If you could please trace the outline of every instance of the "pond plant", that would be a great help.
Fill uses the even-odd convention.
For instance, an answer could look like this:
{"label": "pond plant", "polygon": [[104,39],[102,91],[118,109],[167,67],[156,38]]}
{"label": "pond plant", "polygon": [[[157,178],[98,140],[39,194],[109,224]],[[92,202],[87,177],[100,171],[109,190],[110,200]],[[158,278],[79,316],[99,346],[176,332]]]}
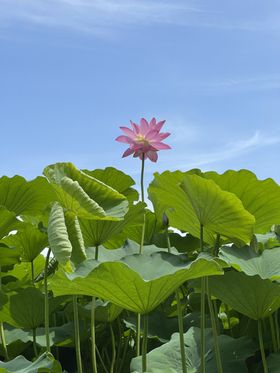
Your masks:
{"label": "pond plant", "polygon": [[[260,180],[249,170],[230,170],[220,174],[213,171],[205,172],[198,169],[156,172],[146,192],[144,186],[145,161],[158,162],[158,151],[171,149],[164,141],[171,133],[161,131],[165,123],[154,118],[148,121],[142,117],[139,124],[131,122],[131,127],[120,127],[123,133],[116,140],[128,146],[123,155],[139,158],[140,177],[139,194],[132,177],[115,168],[80,170],[70,163],[58,163],[47,166],[42,175],[29,182],[20,176],[0,177],[0,372],[33,373],[37,372],[100,373],[280,373],[280,341],[279,318],[280,296],[280,187],[273,179]],[[148,198],[153,208],[148,209]]]}

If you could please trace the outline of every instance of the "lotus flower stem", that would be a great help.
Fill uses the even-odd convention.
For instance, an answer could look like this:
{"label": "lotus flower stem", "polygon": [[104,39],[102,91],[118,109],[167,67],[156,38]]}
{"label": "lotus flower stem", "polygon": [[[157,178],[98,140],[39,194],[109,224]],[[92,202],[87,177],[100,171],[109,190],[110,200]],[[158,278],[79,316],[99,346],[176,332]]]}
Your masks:
{"label": "lotus flower stem", "polygon": [[73,303],[74,325],[75,339],[76,356],[77,368],[78,373],[82,373],[83,372],[81,355],[80,342],[80,338],[79,321],[78,308],[77,299],[77,295],[73,295],[73,299],[72,297]]}
{"label": "lotus flower stem", "polygon": [[275,318],[275,325],[276,333],[277,347],[277,351],[279,351],[280,347],[280,341],[279,328],[278,315],[278,311],[277,309],[274,316]]}
{"label": "lotus flower stem", "polygon": [[217,373],[223,373],[223,370],[221,357],[219,345],[218,336],[217,330],[216,321],[215,315],[212,302],[210,292],[209,294],[208,277],[205,278],[206,281],[207,295],[211,321],[212,327],[213,336],[214,342],[214,346],[216,359],[217,369]]}
{"label": "lotus flower stem", "polygon": [[176,290],[176,300],[177,304],[178,322],[179,329],[180,345],[181,359],[182,367],[182,373],[187,373],[187,369],[186,356],[184,338],[184,331],[183,320],[181,302],[179,290]]}
{"label": "lotus flower stem", "polygon": [[110,373],[114,373],[114,370],[116,358],[116,353],[115,338],[113,329],[112,324],[111,322],[109,325],[111,337],[112,343],[112,358],[111,362]]}
{"label": "lotus flower stem", "polygon": [[262,361],[263,365],[264,373],[268,373],[268,369],[266,359],[264,347],[263,337],[262,332],[262,328],[261,321],[259,318],[258,323],[258,333],[260,349],[261,353]]}
{"label": "lotus flower stem", "polygon": [[[140,182],[141,186],[141,201],[144,202],[145,202],[144,188],[144,170],[145,160],[144,153],[142,154],[141,171],[141,178]],[[144,245],[145,231],[146,219],[146,215],[144,211],[143,222],[143,224],[142,231],[140,248],[139,253],[142,254]]]}
{"label": "lotus flower stem", "polygon": [[92,352],[92,365],[93,373],[97,373],[98,372],[97,368],[96,353],[96,347],[95,328],[95,314],[96,302],[96,298],[94,297],[92,297],[91,316],[91,334]]}
{"label": "lotus flower stem", "polygon": [[49,248],[46,256],[44,272],[44,289],[45,295],[44,293],[45,299],[45,327],[46,345],[46,349],[49,354],[51,352],[50,345],[49,325],[49,307],[48,288],[47,278],[48,276],[48,268],[49,260],[51,252],[51,249]]}
{"label": "lotus flower stem", "polygon": [[269,318],[270,327],[271,331],[272,342],[273,348],[273,352],[275,352],[276,353],[278,349],[277,346],[277,341],[276,336],[274,323],[272,315],[270,315]]}
{"label": "lotus flower stem", "polygon": [[[201,281],[201,326],[200,324],[201,332],[201,342],[200,340],[201,346],[200,356],[201,358],[200,369],[200,373],[205,373],[205,302],[206,282],[206,278],[202,276]],[[201,251],[202,253],[204,249],[203,244],[203,226],[201,223],[200,228],[200,245]]]}
{"label": "lotus flower stem", "polygon": [[148,314],[145,314],[143,317],[144,324],[143,328],[143,332],[142,351],[142,373],[146,372],[147,370],[147,349],[148,331]]}

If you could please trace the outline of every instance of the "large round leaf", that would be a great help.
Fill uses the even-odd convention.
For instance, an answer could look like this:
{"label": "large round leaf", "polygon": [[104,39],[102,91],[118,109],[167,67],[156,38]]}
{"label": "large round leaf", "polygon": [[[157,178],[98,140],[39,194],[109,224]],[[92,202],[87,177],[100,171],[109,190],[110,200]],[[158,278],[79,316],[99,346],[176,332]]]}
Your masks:
{"label": "large round leaf", "polygon": [[12,231],[18,229],[22,224],[22,222],[17,219],[15,213],[8,210],[4,207],[0,205],[0,239],[1,239]]}
{"label": "large round leaf", "polygon": [[8,210],[13,212],[18,215],[40,214],[45,207],[52,201],[53,201],[55,196],[53,191],[46,179],[42,177],[37,177],[36,179],[27,182],[22,176],[15,176],[11,178],[5,176],[0,179],[0,206],[4,206]]}
{"label": "large round leaf", "polygon": [[189,174],[184,174],[178,171],[172,173],[168,171],[160,175],[156,174],[154,179],[149,188],[149,195],[156,209],[159,209],[160,213],[166,212],[169,218],[170,225],[190,233],[198,238],[200,234],[200,226],[203,225],[205,232],[205,241],[213,243],[214,239],[214,235],[218,233],[229,238],[236,239],[246,242],[250,241],[253,232],[254,218],[249,212],[245,210],[240,200],[234,194],[224,191],[211,180],[205,179],[197,175]]}
{"label": "large round leaf", "polygon": [[133,201],[138,200],[139,196],[137,191],[131,187],[136,184],[132,177],[117,169],[113,167],[108,167],[104,169],[96,169],[91,171],[87,170],[81,170],[91,176],[99,180],[116,190],[120,193],[124,195],[129,201]]}
{"label": "large round leaf", "polygon": [[158,252],[151,254],[145,253],[141,255],[136,254],[127,256],[117,262],[111,262],[99,263],[93,260],[82,263],[75,273],[70,274],[66,274],[62,271],[57,272],[50,283],[50,287],[55,295],[78,294],[96,296],[109,301],[125,309],[139,313],[148,313],[156,307],[173,292],[184,282],[190,279],[199,278],[203,276],[210,276],[216,274],[221,274],[222,270],[215,261],[206,257],[200,257],[192,262],[188,262],[184,257],[164,252]]}
{"label": "large round leaf", "polygon": [[[144,204],[140,202],[136,205],[130,206],[129,210],[124,217],[124,219],[119,221],[113,220],[92,220],[84,219],[80,218],[79,220],[86,246],[98,246],[103,244],[107,241],[112,239],[121,233],[123,233],[123,230],[129,227],[136,227],[140,226],[142,230],[144,210]],[[122,242],[127,238],[124,234]]]}
{"label": "large round leaf", "polygon": [[39,372],[52,373],[61,373],[62,371],[60,364],[56,361],[52,355],[48,353],[44,353],[33,362],[28,360],[23,356],[19,356],[12,360],[8,362],[0,362],[0,373],[35,373]]}
{"label": "large round leaf", "polygon": [[242,202],[245,208],[255,217],[256,221],[254,229],[255,233],[265,233],[275,224],[280,224],[280,187],[273,179],[258,180],[255,174],[247,170],[234,171],[230,170],[220,175],[215,172],[207,172],[201,175],[213,180],[224,190],[234,193]]}
{"label": "large round leaf", "polygon": [[260,254],[258,254],[248,246],[241,248],[224,246],[221,250],[219,256],[234,268],[245,273],[250,276],[258,275],[263,279],[277,280],[280,279],[280,247],[276,247],[272,249],[265,250]]}
{"label": "large round leaf", "polygon": [[21,256],[21,261],[32,262],[48,244],[48,239],[46,233],[40,231],[37,227],[30,224],[25,223],[21,229],[15,234],[7,237],[4,242],[10,246],[10,247],[14,247],[20,250]]}
{"label": "large round leaf", "polygon": [[122,218],[127,210],[128,202],[124,195],[92,176],[79,170],[72,163],[56,163],[45,168],[44,173],[47,177],[55,190],[57,195],[56,200],[66,209],[74,213],[75,215],[89,219],[104,218],[108,217]]}
{"label": "large round leaf", "polygon": [[239,312],[255,320],[261,319],[267,317],[280,307],[280,288],[278,284],[273,283],[269,280],[264,280],[257,276],[248,276],[242,272],[230,271],[225,273],[222,278],[215,277],[211,277],[208,279],[209,283],[209,289],[210,293]]}
{"label": "large round leaf", "polygon": [[[251,340],[245,337],[235,339],[225,335],[220,335],[219,340],[223,369],[224,373],[247,373],[247,369],[245,360],[255,352],[255,347]],[[182,371],[179,334],[175,332],[170,341],[155,349],[147,354],[147,360],[148,372],[152,371],[165,372],[180,372]],[[188,373],[200,373],[200,350],[201,346],[200,337],[200,329],[196,327],[191,327],[184,335],[186,359],[187,359],[187,369]],[[206,373],[216,373],[217,371],[214,349],[213,348],[213,341],[211,329],[205,329],[206,350],[205,357]],[[142,366],[141,357],[135,357],[131,363],[131,373],[142,372]]]}

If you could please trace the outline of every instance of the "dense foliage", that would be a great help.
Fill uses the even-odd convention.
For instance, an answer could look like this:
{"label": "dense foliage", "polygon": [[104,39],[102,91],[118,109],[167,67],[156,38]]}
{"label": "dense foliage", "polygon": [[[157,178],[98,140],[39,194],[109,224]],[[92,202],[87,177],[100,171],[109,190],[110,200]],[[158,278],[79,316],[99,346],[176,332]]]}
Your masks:
{"label": "dense foliage", "polygon": [[148,188],[148,197],[153,205],[152,212],[144,202],[144,190],[140,202],[133,178],[114,168],[79,171],[72,163],[59,163],[45,167],[44,174],[29,182],[20,176],[0,178],[0,255],[1,277],[0,302],[1,372],[65,372],[124,373],[128,372],[171,373],[243,373],[280,372],[280,335],[278,310],[280,306],[280,228],[280,186],[271,179],[259,180],[248,170],[228,171],[223,174],[195,170],[156,173]]}

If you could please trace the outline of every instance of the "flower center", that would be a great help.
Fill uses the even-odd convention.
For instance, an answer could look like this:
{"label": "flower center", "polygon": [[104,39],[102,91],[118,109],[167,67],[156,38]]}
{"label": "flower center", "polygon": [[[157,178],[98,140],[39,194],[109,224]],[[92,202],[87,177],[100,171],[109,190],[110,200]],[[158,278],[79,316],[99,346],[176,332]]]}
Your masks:
{"label": "flower center", "polygon": [[139,134],[138,136],[137,134],[135,141],[139,144],[145,145],[149,145],[149,141],[147,140],[146,140],[145,136]]}

